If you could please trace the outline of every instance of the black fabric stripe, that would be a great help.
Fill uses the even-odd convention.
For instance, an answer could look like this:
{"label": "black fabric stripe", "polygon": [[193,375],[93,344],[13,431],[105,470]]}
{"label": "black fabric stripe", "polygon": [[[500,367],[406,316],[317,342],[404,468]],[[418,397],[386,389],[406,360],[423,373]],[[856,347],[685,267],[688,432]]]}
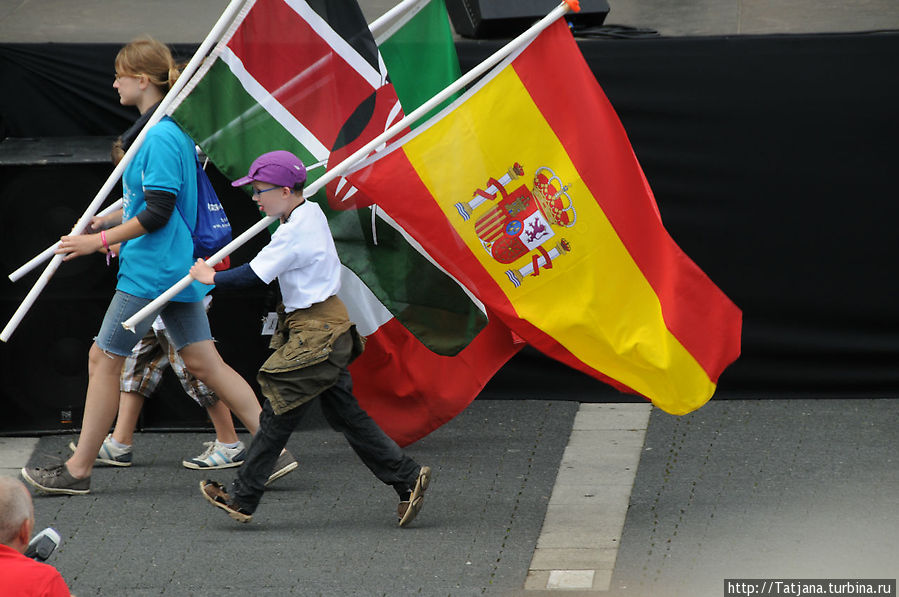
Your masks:
{"label": "black fabric stripe", "polygon": [[365,59],[376,71],[381,72],[378,59],[378,50],[367,24],[364,16],[357,2],[353,0],[308,0],[308,5],[321,17],[328,22],[334,31],[339,35]]}

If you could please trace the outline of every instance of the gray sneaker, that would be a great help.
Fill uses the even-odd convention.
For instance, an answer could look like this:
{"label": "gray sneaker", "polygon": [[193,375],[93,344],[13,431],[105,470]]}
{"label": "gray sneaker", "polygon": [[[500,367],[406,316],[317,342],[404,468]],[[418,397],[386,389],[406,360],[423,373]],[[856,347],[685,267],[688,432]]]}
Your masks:
{"label": "gray sneaker", "polygon": [[53,494],[81,495],[90,493],[90,476],[82,479],[76,479],[69,472],[67,466],[64,463],[47,468],[41,467],[25,467],[21,469],[21,474],[25,481],[37,489],[46,493]]}
{"label": "gray sneaker", "polygon": [[291,455],[289,451],[285,450],[279,456],[274,466],[271,474],[265,484],[266,487],[276,480],[282,477],[292,471],[298,468],[298,463],[295,458]]}

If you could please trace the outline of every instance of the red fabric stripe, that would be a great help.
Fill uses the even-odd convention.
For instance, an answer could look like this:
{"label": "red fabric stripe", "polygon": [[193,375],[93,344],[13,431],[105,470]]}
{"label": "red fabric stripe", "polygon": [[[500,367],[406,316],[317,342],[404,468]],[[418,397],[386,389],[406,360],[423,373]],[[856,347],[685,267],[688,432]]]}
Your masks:
{"label": "red fabric stripe", "polygon": [[402,446],[412,443],[449,421],[468,406],[499,368],[524,345],[514,344],[510,330],[492,316],[488,324],[464,350],[452,357],[440,356],[430,351],[395,319],[390,320],[369,337],[364,352],[350,367],[354,382],[354,392],[360,404],[388,435]]}
{"label": "red fabric stripe", "polygon": [[[652,194],[618,117],[583,59],[571,35],[560,19],[513,62],[513,66],[547,121],[558,136],[586,184],[592,191],[625,246],[659,298],[667,327],[716,383],[722,370],[737,358],[740,352],[741,312],[676,244],[663,226]],[[579,90],[591,90],[590,94],[580,94],[575,98],[543,80],[546,67],[559,71],[553,76]],[[602,151],[597,151],[597,139],[607,143]],[[571,110],[572,100],[577,104],[577,110]]]}
{"label": "red fabric stripe", "polygon": [[248,72],[329,149],[333,146],[340,128],[357,106],[373,92],[373,87],[352,68],[297,13],[281,0],[258,0],[237,31],[227,45],[240,58]]}

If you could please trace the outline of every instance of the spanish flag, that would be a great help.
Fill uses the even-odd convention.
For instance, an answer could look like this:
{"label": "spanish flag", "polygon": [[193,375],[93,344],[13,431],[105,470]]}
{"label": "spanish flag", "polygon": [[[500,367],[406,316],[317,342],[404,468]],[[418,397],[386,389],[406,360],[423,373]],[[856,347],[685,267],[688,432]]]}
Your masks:
{"label": "spanish flag", "polygon": [[433,259],[521,337],[547,355],[622,389],[642,395],[667,412],[681,415],[701,407],[714,394],[720,373],[739,356],[742,313],[674,243],[665,229],[651,191],[621,123],[584,60],[563,20],[559,20],[493,70],[457,101],[424,124],[359,165],[347,177],[422,246]]}

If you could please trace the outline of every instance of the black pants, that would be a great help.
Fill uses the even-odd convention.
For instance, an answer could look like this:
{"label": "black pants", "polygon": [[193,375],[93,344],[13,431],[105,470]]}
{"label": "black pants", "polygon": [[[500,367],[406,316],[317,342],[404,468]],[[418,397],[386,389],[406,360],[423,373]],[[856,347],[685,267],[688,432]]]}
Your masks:
{"label": "black pants", "polygon": [[[401,497],[414,486],[421,467],[400,448],[359,405],[352,391],[352,379],[348,371],[342,370],[337,383],[319,396],[323,413],[332,428],[343,433],[353,449],[365,465],[384,483],[392,486]],[[233,483],[230,494],[240,507],[251,513],[255,511],[264,492],[265,485],[283,448],[312,403],[310,401],[279,415],[273,412],[270,402],[266,400],[263,404],[259,428],[250,445],[246,460],[239,470],[237,479]]]}

